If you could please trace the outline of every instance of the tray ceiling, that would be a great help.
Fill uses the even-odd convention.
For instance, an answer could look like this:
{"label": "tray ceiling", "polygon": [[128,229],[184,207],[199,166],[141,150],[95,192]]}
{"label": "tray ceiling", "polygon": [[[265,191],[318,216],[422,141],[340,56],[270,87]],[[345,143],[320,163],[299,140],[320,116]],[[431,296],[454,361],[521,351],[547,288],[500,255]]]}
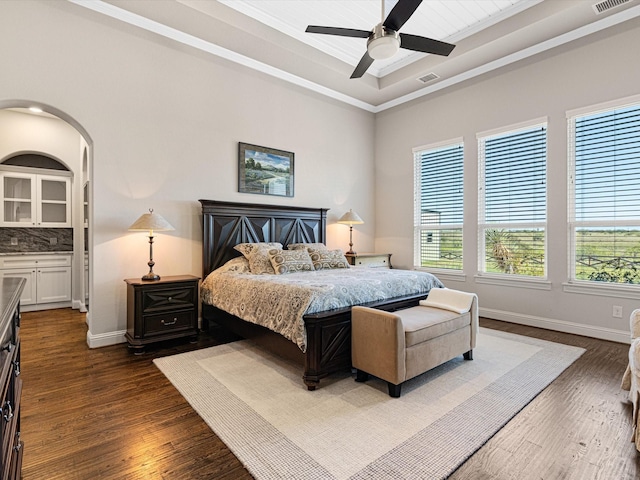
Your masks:
{"label": "tray ceiling", "polygon": [[[308,24],[370,30],[387,16],[397,0],[387,0],[383,3],[379,0],[333,0],[311,1],[271,0],[218,0],[223,4],[287,35],[355,67],[366,49],[366,39],[359,39],[304,33]],[[401,32],[425,36],[450,43],[454,43],[540,2],[542,0],[451,0],[441,1],[425,0],[402,28]],[[375,61],[368,73],[381,77],[426,56],[426,54],[401,49],[392,59]],[[384,16],[381,10],[384,4]]]}
{"label": "tray ceiling", "polygon": [[[424,0],[400,31],[457,44],[450,56],[444,57],[401,50],[392,59],[376,62],[361,79],[349,79],[351,73],[366,49],[366,39],[304,33],[307,24],[369,30],[382,19],[382,4],[377,0],[71,0],[74,8],[83,7],[103,15],[104,21],[120,21],[303,87],[372,112],[381,111],[503,67],[572,43],[586,42],[591,35],[629,23],[633,26],[640,26],[640,5],[638,0],[605,0],[601,2],[582,0]],[[385,0],[385,16],[396,0]]]}

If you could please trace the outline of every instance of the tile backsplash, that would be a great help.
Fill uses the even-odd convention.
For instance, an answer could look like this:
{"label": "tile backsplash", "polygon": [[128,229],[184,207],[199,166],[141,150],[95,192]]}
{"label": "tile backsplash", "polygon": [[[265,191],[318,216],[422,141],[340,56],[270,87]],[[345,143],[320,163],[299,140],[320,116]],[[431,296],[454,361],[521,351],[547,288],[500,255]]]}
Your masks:
{"label": "tile backsplash", "polygon": [[48,252],[73,251],[73,228],[20,228],[4,227],[0,229],[0,253],[44,252]]}

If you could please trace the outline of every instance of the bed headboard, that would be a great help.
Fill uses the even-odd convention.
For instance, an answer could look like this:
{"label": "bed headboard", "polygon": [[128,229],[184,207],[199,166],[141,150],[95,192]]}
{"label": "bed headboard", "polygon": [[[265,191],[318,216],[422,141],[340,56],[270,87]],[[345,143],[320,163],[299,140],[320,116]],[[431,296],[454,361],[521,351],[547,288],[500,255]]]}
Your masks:
{"label": "bed headboard", "polygon": [[329,209],[226,202],[207,200],[199,200],[202,205],[203,219],[203,278],[230,259],[240,255],[233,247],[240,243],[271,242],[279,242],[286,246],[290,243],[326,243],[326,213]]}

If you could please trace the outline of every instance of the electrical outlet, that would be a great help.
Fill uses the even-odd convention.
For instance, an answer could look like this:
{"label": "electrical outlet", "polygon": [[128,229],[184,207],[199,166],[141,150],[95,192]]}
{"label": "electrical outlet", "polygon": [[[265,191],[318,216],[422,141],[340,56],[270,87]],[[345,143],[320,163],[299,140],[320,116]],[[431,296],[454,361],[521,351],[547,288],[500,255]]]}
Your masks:
{"label": "electrical outlet", "polygon": [[57,245],[57,237],[51,237],[49,238],[50,244],[51,246],[56,245]]}
{"label": "electrical outlet", "polygon": [[612,315],[614,318],[622,318],[623,315],[622,306],[613,306],[613,310]]}
{"label": "electrical outlet", "polygon": [[18,244],[18,238],[16,237],[11,237],[10,240],[10,244],[13,246],[17,246]]}

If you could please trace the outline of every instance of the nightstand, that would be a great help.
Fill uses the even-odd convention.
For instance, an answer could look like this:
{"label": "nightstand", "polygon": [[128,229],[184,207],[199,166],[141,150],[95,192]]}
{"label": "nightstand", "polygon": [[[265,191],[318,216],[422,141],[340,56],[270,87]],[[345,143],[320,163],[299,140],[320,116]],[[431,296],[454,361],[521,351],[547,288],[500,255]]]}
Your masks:
{"label": "nightstand", "polygon": [[392,254],[386,253],[357,253],[353,254],[344,254],[350,264],[354,266],[361,266],[371,268],[392,268],[390,258]]}
{"label": "nightstand", "polygon": [[144,281],[140,279],[126,279],[127,287],[127,330],[125,337],[135,354],[143,353],[145,346],[156,342],[183,337],[197,338],[198,333],[199,277],[188,275],[180,276],[166,276],[157,281]]}

